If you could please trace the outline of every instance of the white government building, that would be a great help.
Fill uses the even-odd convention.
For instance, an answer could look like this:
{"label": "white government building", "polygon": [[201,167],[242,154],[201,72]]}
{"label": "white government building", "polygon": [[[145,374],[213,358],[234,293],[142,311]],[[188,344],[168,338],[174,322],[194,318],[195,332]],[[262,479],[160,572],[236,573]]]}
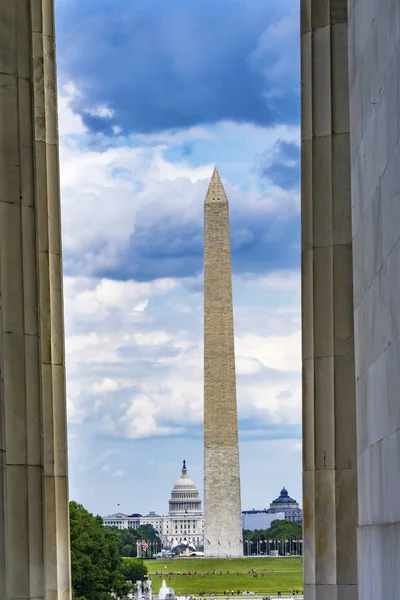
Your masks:
{"label": "white government building", "polygon": [[270,505],[270,509],[257,510],[253,509],[253,510],[242,511],[242,525],[244,530],[268,529],[274,520],[286,520],[301,523],[303,518],[303,512],[297,501],[289,496],[287,489],[283,487],[279,496]]}
{"label": "white government building", "polygon": [[[186,461],[183,461],[182,476],[175,482],[169,502],[169,511],[167,517],[151,512],[144,516],[137,513],[130,515],[118,513],[103,518],[104,525],[117,527],[119,529],[136,529],[141,525],[150,524],[159,534],[163,548],[168,549],[182,543],[192,545],[197,549],[204,546],[204,518],[201,508],[201,501],[198,490],[194,482],[187,474]],[[285,487],[281,491],[279,497],[272,502],[269,509],[242,511],[242,525],[245,530],[265,529],[269,528],[272,521],[279,519],[302,522],[302,511],[297,501],[290,497]]]}
{"label": "white government building", "polygon": [[118,513],[103,518],[104,525],[125,529],[130,528],[136,529],[141,525],[151,524],[160,536],[163,548],[170,548],[181,543],[190,544],[197,548],[204,546],[204,519],[201,507],[201,501],[197,487],[187,473],[186,463],[184,460],[181,477],[175,482],[169,503],[169,511],[167,516],[162,516],[152,512],[145,516],[137,514],[129,515]]}

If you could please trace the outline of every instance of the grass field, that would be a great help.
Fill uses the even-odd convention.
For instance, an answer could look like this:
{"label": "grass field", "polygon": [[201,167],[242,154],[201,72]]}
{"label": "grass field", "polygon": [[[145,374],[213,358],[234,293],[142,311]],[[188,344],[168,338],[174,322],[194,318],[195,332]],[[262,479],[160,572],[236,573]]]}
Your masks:
{"label": "grass field", "polygon": [[[269,594],[276,595],[278,591],[287,594],[293,589],[303,590],[303,578],[301,558],[295,557],[286,558],[254,558],[232,559],[190,559],[152,560],[145,561],[148,568],[148,576],[152,579],[154,592],[157,594],[165,577],[168,587],[172,587],[177,594],[191,594],[197,597],[202,589],[208,596],[212,590],[216,592],[211,595],[222,594],[227,590],[231,596],[233,590],[236,595],[239,589],[241,594],[246,591],[250,591],[265,595]],[[252,573],[252,569],[256,570],[257,577]],[[170,572],[174,574],[167,577]],[[156,574],[162,572],[162,575]]]}

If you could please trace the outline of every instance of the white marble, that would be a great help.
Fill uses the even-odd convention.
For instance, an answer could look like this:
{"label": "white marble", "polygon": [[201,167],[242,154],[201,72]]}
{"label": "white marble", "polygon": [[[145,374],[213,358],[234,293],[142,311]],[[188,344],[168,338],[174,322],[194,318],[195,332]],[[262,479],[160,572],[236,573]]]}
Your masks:
{"label": "white marble", "polygon": [[400,3],[393,0],[350,0],[349,32],[351,95],[350,104],[352,183],[352,210],[354,261],[355,319],[355,349],[356,367],[359,504],[358,557],[359,600],[375,600],[379,598],[397,598],[400,590],[400,510],[398,500],[400,492],[400,352],[399,345],[400,323],[400,173],[399,143],[400,35]]}
{"label": "white marble", "polygon": [[57,137],[56,79],[54,56],[54,17],[52,0],[19,0],[14,2],[0,1],[0,286],[1,308],[0,339],[0,594],[1,600],[71,600],[70,574],[64,338],[62,296],[60,206]]}
{"label": "white marble", "polygon": [[357,509],[356,427],[353,325],[352,224],[350,172],[350,153],[346,1],[302,0],[302,272],[303,434],[303,485],[304,575],[305,597],[309,600],[355,600],[357,593],[357,546],[356,541]]}
{"label": "white marble", "polygon": [[382,234],[383,254],[386,258],[391,251],[398,240],[400,228],[400,181],[398,175],[400,171],[400,144],[397,144],[392,154],[382,178],[381,188],[382,198]]}

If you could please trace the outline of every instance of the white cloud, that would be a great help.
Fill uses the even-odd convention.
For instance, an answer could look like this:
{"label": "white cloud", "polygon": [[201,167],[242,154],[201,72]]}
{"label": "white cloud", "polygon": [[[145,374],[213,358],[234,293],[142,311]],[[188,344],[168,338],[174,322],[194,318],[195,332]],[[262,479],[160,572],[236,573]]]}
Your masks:
{"label": "white cloud", "polygon": [[[202,421],[203,392],[202,296],[190,288],[189,281],[166,278],[151,282],[123,281],[83,276],[94,269],[106,269],[118,261],[119,254],[138,229],[150,226],[154,219],[201,220],[204,196],[213,165],[210,161],[192,166],[190,159],[166,160],[165,150],[183,142],[197,140],[215,144],[216,151],[223,146],[247,147],[253,154],[265,146],[272,147],[277,139],[297,141],[298,128],[278,127],[267,129],[244,124],[220,123],[214,128],[193,128],[187,131],[117,139],[116,146],[102,145],[101,137],[93,139],[71,107],[82,92],[69,82],[60,92],[61,174],[63,206],[64,254],[80,275],[67,275],[64,282],[67,338],[68,410],[70,423],[79,428],[83,423],[95,434],[132,439],[185,434]],[[278,271],[265,276],[235,276],[235,314],[239,412],[242,418],[258,420],[258,426],[300,423],[300,347],[299,272]],[[261,194],[250,176],[250,188],[245,192],[225,180],[232,212],[243,207],[260,220],[281,210],[283,219],[288,211],[298,210],[298,195],[273,187]],[[88,108],[91,115],[110,118],[112,111],[106,107]]]}
{"label": "white cloud", "polygon": [[133,281],[117,281],[106,279],[99,280],[83,277],[73,277],[65,276],[64,281],[64,296],[67,301],[73,302],[73,314],[67,313],[68,318],[90,317],[92,322],[101,321],[113,315],[115,311],[125,314],[127,320],[137,320],[142,318],[148,304],[150,291],[156,294],[163,294],[174,289],[176,283],[170,279],[159,280],[148,283],[144,283]]}
{"label": "white cloud", "polygon": [[[185,289],[178,281],[163,280],[150,283],[122,282],[84,278],[66,278],[67,361],[69,377],[70,422],[79,423],[88,419],[95,430],[117,437],[138,438],[182,434],[201,424],[203,401],[202,297]],[[290,304],[298,292],[295,274],[273,274],[263,280],[263,294],[267,299],[274,288],[288,297],[285,305],[262,307],[251,313],[246,306],[237,306],[238,317],[236,340],[239,415],[243,418],[256,418],[260,422],[280,424],[300,423],[300,325],[293,317],[300,307]],[[177,295],[182,300],[191,303],[193,310],[182,315],[180,306],[175,310],[171,299]],[[132,308],[139,302],[148,302],[147,310],[133,317]],[[242,281],[250,294],[254,281]],[[244,325],[241,315],[247,315]],[[277,287],[280,280],[283,288]]]}
{"label": "white cloud", "polygon": [[115,113],[115,111],[104,105],[99,105],[94,107],[85,109],[84,111],[85,113],[90,115],[91,116],[108,119],[113,117]]}
{"label": "white cloud", "polygon": [[81,135],[85,133],[86,129],[82,121],[81,117],[73,112],[71,105],[74,99],[80,96],[80,92],[73,82],[69,82],[62,87],[58,99],[58,106],[59,118],[58,123],[60,136],[62,140],[65,136],[74,135]]}
{"label": "white cloud", "polygon": [[113,379],[105,377],[99,382],[94,382],[90,387],[90,391],[95,394],[100,394],[104,392],[110,392],[118,390],[119,386],[117,382]]}
{"label": "white cloud", "polygon": [[260,372],[263,368],[263,364],[259,360],[252,358],[247,358],[243,356],[238,355],[236,358],[236,371],[237,375],[252,375]]}
{"label": "white cloud", "polygon": [[[201,222],[204,196],[214,163],[206,160],[201,164],[192,165],[189,158],[166,159],[166,151],[183,143],[199,140],[210,145],[208,152],[215,155],[215,160],[221,159],[223,174],[234,179],[237,173],[243,172],[247,177],[247,189],[244,193],[238,185],[232,185],[225,180],[233,214],[243,212],[243,208],[256,219],[266,219],[271,214],[282,213],[282,220],[299,209],[299,198],[296,192],[273,188],[259,192],[253,164],[255,155],[273,146],[278,139],[296,143],[299,132],[298,127],[278,126],[263,128],[248,124],[220,123],[213,127],[198,127],[183,131],[141,136],[116,137],[114,142],[87,132],[81,118],[72,111],[73,102],[84,94],[72,81],[60,90],[60,151],[64,256],[66,257],[66,267],[82,274],[111,268],[117,265],[121,252],[125,251],[138,229],[147,227],[157,219],[173,219],[176,223]],[[225,147],[238,149],[238,165],[233,159],[227,162],[223,159]],[[110,116],[112,111],[106,107],[87,108],[91,114]],[[238,230],[232,244],[244,242]],[[243,171],[243,163],[247,161],[249,166]]]}

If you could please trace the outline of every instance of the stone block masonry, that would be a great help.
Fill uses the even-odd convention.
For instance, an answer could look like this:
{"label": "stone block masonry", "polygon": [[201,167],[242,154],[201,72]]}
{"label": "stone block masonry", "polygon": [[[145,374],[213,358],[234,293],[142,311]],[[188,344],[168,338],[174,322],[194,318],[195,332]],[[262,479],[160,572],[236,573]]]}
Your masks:
{"label": "stone block masonry", "polygon": [[243,556],[241,513],[240,481],[234,340],[229,220],[228,201],[216,168],[213,174],[205,201],[204,266],[204,449],[205,539],[204,543],[205,555],[217,557]]}

